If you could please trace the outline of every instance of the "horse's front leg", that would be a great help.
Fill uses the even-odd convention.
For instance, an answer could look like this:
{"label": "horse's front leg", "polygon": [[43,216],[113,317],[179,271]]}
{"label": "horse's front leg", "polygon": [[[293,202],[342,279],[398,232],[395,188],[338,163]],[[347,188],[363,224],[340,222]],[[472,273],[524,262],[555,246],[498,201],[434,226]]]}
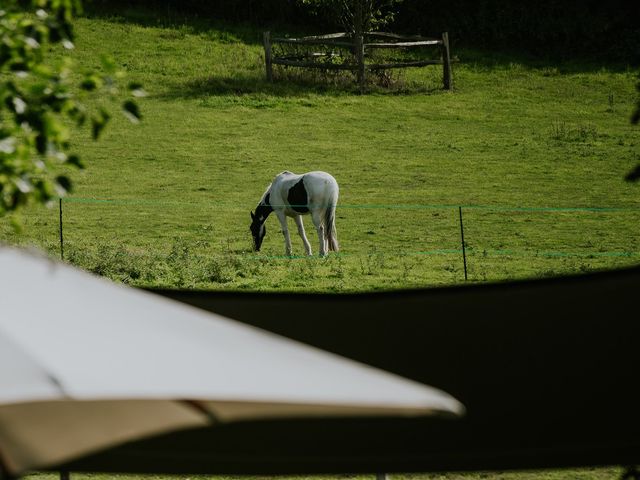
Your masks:
{"label": "horse's front leg", "polygon": [[306,254],[306,255],[311,256],[312,254],[311,246],[306,236],[305,230],[303,224],[302,217],[299,215],[294,216],[298,231],[298,232],[303,242]]}
{"label": "horse's front leg", "polygon": [[289,233],[288,228],[286,215],[282,212],[276,212],[277,217],[280,222],[285,243],[285,255],[290,256],[292,255],[292,247]]}

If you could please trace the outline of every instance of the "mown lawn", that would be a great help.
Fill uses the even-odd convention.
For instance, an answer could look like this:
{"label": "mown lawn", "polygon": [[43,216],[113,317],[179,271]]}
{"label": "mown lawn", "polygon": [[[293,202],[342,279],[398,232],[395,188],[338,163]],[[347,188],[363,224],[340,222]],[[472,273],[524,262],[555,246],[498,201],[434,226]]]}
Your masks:
{"label": "mown lawn", "polygon": [[[450,473],[442,474],[389,474],[390,480],[526,480],[619,480],[624,472],[623,468],[606,467],[608,468],[591,468],[564,470],[517,471],[503,472]],[[181,477],[187,480],[272,480],[276,478],[280,480],[333,480],[337,478],[341,480],[375,480],[375,474],[369,475],[342,475],[338,477],[324,476],[270,477],[240,476],[235,477],[223,476],[190,476],[186,477],[147,475],[143,476],[133,475],[83,474],[74,472],[71,476],[72,480],[174,480]],[[59,476],[54,474],[33,474],[26,478],[34,480],[58,480]]]}
{"label": "mown lawn", "polygon": [[[100,141],[92,142],[85,133],[74,142],[89,168],[74,175],[77,189],[63,202],[65,259],[94,272],[134,285],[216,289],[354,291],[464,283],[458,206],[463,207],[469,281],[479,282],[555,275],[638,264],[639,258],[640,189],[622,178],[638,162],[640,130],[628,122],[634,103],[636,72],[626,66],[537,60],[518,55],[455,49],[454,93],[441,90],[441,67],[422,67],[397,76],[390,91],[373,85],[365,96],[346,84],[301,79],[291,71],[278,70],[275,84],[264,81],[260,30],[188,18],[161,18],[141,10],[81,18],[77,23],[78,42],[73,57],[81,68],[98,67],[100,54],[113,54],[132,80],[142,82],[149,94],[141,103],[144,119],[137,127],[116,116]],[[248,215],[275,174],[284,171],[327,170],[337,178],[341,189],[337,225],[342,251],[327,258],[283,258],[283,243],[276,218],[269,218],[263,252],[251,253]],[[17,235],[3,219],[0,241],[36,245],[59,255],[58,209],[26,211],[23,231]],[[300,241],[293,233],[294,253],[303,254]],[[307,230],[316,250],[314,229],[307,219]]]}

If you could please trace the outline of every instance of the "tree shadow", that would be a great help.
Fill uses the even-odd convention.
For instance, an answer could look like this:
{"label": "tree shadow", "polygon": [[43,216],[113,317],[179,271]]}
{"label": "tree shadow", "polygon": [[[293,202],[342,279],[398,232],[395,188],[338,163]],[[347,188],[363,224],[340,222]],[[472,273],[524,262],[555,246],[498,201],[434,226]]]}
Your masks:
{"label": "tree shadow", "polygon": [[[87,5],[86,16],[126,24],[131,24],[146,27],[157,27],[175,31],[174,35],[197,34],[218,42],[227,43],[241,42],[253,46],[262,45],[262,31],[271,30],[274,36],[301,36],[326,33],[314,30],[313,25],[307,27],[299,25],[283,24],[269,24],[262,27],[246,22],[232,22],[212,19],[174,9],[167,3],[164,8],[154,9],[141,5],[130,4],[125,0],[95,0]],[[452,56],[469,65],[488,70],[503,69],[516,65],[532,70],[549,70],[562,74],[591,73],[605,71],[615,73],[625,72],[639,66],[633,62],[607,59],[597,55],[578,54],[569,50],[564,51],[560,48],[556,52],[536,53],[515,50],[508,47],[474,47],[472,40],[459,39],[452,44]]]}
{"label": "tree shadow", "polygon": [[604,61],[593,57],[581,56],[567,52],[556,52],[545,55],[540,55],[507,49],[471,48],[454,46],[452,49],[454,58],[458,59],[470,68],[489,71],[496,70],[503,70],[516,67],[526,70],[539,71],[546,76],[571,74],[605,72],[614,73],[623,73],[634,67],[627,62],[619,61]]}
{"label": "tree shadow", "polygon": [[250,102],[269,103],[265,97],[271,97],[276,101],[284,99],[303,99],[312,96],[332,97],[336,98],[357,95],[405,95],[422,94],[432,95],[443,91],[442,85],[407,85],[400,83],[390,86],[382,86],[373,82],[368,85],[364,93],[360,91],[354,80],[347,75],[338,79],[334,78],[328,79],[306,72],[278,77],[272,82],[267,81],[264,74],[247,73],[224,76],[218,76],[214,75],[188,80],[170,87],[164,92],[153,96],[154,98],[171,100],[176,99],[210,99],[214,97],[251,97]]}
{"label": "tree shadow", "polygon": [[200,15],[185,9],[179,9],[179,3],[157,1],[148,3],[155,4],[157,8],[152,8],[148,5],[125,0],[94,0],[86,5],[84,9],[84,15],[89,18],[101,19],[111,22],[146,27],[164,28],[177,31],[176,35],[183,34],[203,35],[219,41],[231,43],[239,41],[247,45],[262,45],[262,32],[268,30],[279,30],[295,34],[302,34],[299,26],[292,26],[284,24],[273,25],[269,22],[260,28],[257,24],[246,21],[232,22]]}

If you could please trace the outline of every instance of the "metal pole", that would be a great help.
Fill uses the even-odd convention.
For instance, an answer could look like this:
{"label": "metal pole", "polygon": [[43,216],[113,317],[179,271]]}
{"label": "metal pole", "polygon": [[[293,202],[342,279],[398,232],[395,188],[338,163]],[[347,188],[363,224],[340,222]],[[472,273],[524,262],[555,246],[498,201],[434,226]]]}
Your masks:
{"label": "metal pole", "polygon": [[63,217],[62,198],[60,198],[59,201],[59,226],[60,246],[60,250],[61,260],[64,260],[64,250],[63,229]]}
{"label": "metal pole", "polygon": [[464,236],[463,220],[462,213],[462,208],[463,207],[459,206],[459,212],[460,226],[461,238],[462,248],[464,267],[464,271],[465,281],[467,281],[468,280],[467,271],[466,252]]}

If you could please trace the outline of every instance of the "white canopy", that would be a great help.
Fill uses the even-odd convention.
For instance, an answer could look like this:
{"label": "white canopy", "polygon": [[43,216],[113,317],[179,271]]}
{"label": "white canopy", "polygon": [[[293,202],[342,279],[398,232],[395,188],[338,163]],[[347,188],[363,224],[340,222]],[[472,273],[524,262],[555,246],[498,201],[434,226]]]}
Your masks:
{"label": "white canopy", "polygon": [[[272,417],[359,415],[461,415],[465,408],[447,393],[273,334],[139,290],[122,286],[44,257],[9,248],[0,248],[0,449],[0,458],[12,474],[53,465],[123,442],[180,428],[203,426],[214,420],[220,422]],[[282,311],[283,316],[303,313]]]}

